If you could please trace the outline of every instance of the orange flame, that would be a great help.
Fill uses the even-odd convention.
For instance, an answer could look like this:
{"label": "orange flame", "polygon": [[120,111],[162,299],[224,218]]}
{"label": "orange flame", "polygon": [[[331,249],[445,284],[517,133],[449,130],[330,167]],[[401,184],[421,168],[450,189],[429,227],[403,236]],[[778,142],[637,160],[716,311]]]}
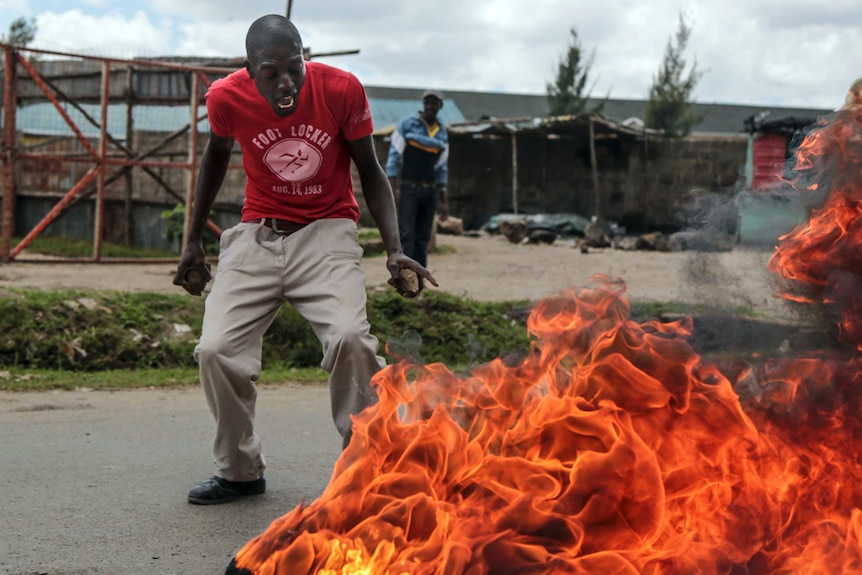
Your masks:
{"label": "orange flame", "polygon": [[280,518],[236,554],[235,567],[259,575],[292,574],[463,574],[585,573],[596,574],[773,573],[862,573],[859,452],[844,429],[843,413],[828,417],[808,405],[826,391],[835,392],[836,361],[813,357],[744,371],[736,382],[748,398],[753,415],[747,414],[731,381],[697,355],[688,342],[691,321],[637,323],[631,320],[622,284],[605,283],[544,300],[533,311],[527,327],[536,338],[533,352],[515,367],[498,359],[460,377],[438,363],[423,368],[402,364],[388,367],[374,378],[381,402],[356,417],[353,440],[336,464],[330,483],[319,499]]}
{"label": "orange flame", "polygon": [[849,92],[844,105],[831,118],[823,119],[805,137],[794,153],[796,177],[788,183],[799,192],[816,192],[824,195],[821,207],[812,210],[809,220],[779,239],[779,244],[768,264],[769,269],[788,281],[781,296],[793,301],[826,303],[836,307],[843,337],[862,347],[862,327],[859,323],[862,311],[858,296],[862,277],[862,164],[862,80],[858,80]]}
{"label": "orange flame", "polygon": [[[596,276],[596,284],[543,300],[532,311],[527,327],[534,340],[532,352],[520,362],[498,359],[459,376],[439,363],[422,367],[401,363],[387,367],[373,379],[381,401],[354,418],[354,438],[336,463],[329,485],[317,500],[291,510],[239,550],[227,572],[259,575],[322,574],[448,575],[452,574],[743,575],[862,574],[862,360],[823,352],[795,358],[758,358],[758,365],[739,363],[731,370],[705,361],[691,347],[692,320],[633,322],[623,283]],[[825,193],[825,200],[806,223],[782,238],[768,267],[801,289],[784,297],[839,306],[844,335],[862,343],[857,278],[862,269],[859,166],[862,118],[862,83],[857,83],[840,112],[811,131],[797,151],[797,190]]]}

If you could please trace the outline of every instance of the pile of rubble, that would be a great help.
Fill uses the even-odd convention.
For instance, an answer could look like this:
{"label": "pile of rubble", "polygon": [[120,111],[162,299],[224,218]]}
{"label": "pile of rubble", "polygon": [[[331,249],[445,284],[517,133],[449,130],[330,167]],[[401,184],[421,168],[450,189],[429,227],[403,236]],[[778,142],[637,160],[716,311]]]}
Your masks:
{"label": "pile of rubble", "polygon": [[[731,251],[736,243],[736,238],[723,232],[704,230],[681,231],[668,234],[658,232],[630,235],[614,223],[597,218],[587,219],[569,214],[552,216],[544,215],[514,216],[509,214],[492,218],[480,233],[499,234],[516,244],[552,244],[562,238],[570,242],[584,253],[588,253],[590,249],[605,249],[609,248],[630,251],[638,250],[671,252],[688,251],[722,252]],[[437,220],[437,234],[465,235],[462,220],[451,216],[444,221]]]}

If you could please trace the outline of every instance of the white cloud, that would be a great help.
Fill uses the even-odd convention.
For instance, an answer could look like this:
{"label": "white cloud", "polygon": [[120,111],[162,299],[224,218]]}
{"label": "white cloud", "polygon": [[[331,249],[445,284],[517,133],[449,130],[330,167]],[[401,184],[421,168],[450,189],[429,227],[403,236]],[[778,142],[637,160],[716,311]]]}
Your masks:
{"label": "white cloud", "polygon": [[153,23],[145,12],[139,10],[130,19],[115,11],[97,15],[85,14],[76,8],[62,13],[47,12],[39,15],[36,20],[37,31],[33,46],[44,49],[100,56],[129,58],[137,56],[149,56],[162,55],[170,51],[170,40],[173,33],[173,26],[168,19]]}
{"label": "white cloud", "polygon": [[244,40],[248,25],[244,23],[230,22],[222,23],[212,23],[206,26],[202,26],[191,24],[183,24],[179,26],[182,35],[175,51],[176,55],[196,56],[242,57],[245,53]]}
{"label": "white cloud", "polygon": [[[820,6],[807,0],[728,0],[701,4],[687,0],[542,0],[439,0],[432,5],[400,0],[292,0],[292,16],[313,53],[360,49],[359,55],[332,57],[323,61],[356,72],[367,84],[420,87],[432,84],[443,89],[490,90],[541,94],[554,73],[558,59],[569,43],[569,28],[576,28],[585,53],[596,50],[590,77],[594,96],[644,99],[682,12],[688,13],[693,29],[686,58],[704,72],[696,93],[699,101],[821,107],[835,107],[860,72],[855,56],[862,52],[862,5],[856,0],[836,0]],[[243,55],[246,28],[258,15],[286,12],[286,0],[150,0],[133,4],[116,0],[0,0],[0,28],[19,16],[38,15],[36,47],[118,56],[194,55],[234,57]]]}
{"label": "white cloud", "polygon": [[28,3],[26,0],[0,0],[0,13],[11,14],[9,15],[16,14],[10,21],[25,13]]}

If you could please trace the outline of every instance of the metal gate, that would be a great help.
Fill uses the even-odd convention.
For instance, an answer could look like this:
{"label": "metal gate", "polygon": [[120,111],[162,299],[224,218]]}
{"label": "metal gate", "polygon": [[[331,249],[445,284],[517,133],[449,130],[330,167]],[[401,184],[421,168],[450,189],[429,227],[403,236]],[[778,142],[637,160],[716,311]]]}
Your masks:
{"label": "metal gate", "polygon": [[[200,123],[206,120],[205,110],[200,113],[205,92],[213,80],[236,70],[224,59],[217,64],[193,62],[140,59],[124,60],[34,49],[0,43],[4,55],[2,104],[2,227],[0,231],[0,261],[47,261],[42,258],[31,260],[21,255],[31,242],[72,205],[84,199],[93,201],[92,256],[74,261],[116,263],[126,261],[121,258],[105,258],[102,254],[105,223],[105,203],[110,188],[114,196],[124,194],[127,208],[134,193],[135,178],[144,178],[174,201],[185,206],[184,230],[188,230],[198,167]],[[54,206],[13,245],[16,222],[16,197],[23,180],[44,178],[46,169],[58,171],[54,180],[62,184]],[[51,108],[71,134],[59,148],[51,138],[42,138],[38,146],[27,146],[23,135],[17,128],[17,117],[25,107],[34,105]],[[134,149],[135,111],[143,107],[188,107],[188,116],[165,129],[144,149]],[[168,147],[183,147],[185,158],[180,160],[159,160],[159,154]],[[210,220],[206,227],[218,236],[222,233],[220,227]],[[123,127],[125,136],[112,133],[117,124]],[[171,182],[159,171],[165,169],[172,172]],[[118,110],[125,113],[125,121],[116,122]],[[118,182],[125,182],[125,192],[119,192]],[[130,221],[131,215],[128,209],[125,215]]]}

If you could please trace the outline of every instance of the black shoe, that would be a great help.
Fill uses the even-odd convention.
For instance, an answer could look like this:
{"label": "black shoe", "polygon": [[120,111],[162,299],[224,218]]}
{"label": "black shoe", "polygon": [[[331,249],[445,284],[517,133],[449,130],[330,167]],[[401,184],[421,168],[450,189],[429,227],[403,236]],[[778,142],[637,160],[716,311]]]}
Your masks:
{"label": "black shoe", "polygon": [[219,504],[229,502],[243,496],[262,494],[266,488],[266,483],[263,477],[250,481],[229,481],[220,477],[214,476],[196,484],[190,491],[188,495],[188,501],[193,504],[208,505]]}

